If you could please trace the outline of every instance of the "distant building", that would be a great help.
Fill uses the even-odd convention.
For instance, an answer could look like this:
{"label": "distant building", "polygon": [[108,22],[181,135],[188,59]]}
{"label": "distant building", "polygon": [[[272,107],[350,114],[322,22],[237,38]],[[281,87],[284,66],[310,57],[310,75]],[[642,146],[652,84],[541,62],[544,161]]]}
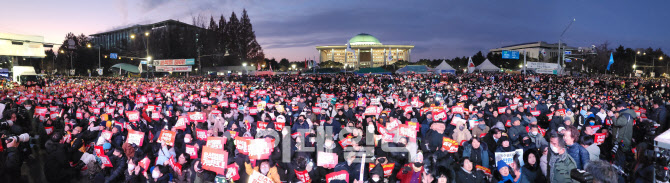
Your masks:
{"label": "distant building", "polygon": [[[503,50],[508,50],[519,51],[522,55],[524,51],[527,53],[526,57],[533,59],[539,59],[540,52],[544,50],[546,52],[545,59],[550,58],[556,57],[561,54],[559,54],[558,43],[552,44],[547,43],[543,41],[534,42],[518,44],[506,46],[489,50],[489,52],[496,54],[501,54]],[[564,43],[562,43],[562,48],[560,49],[564,49],[567,51],[578,51],[578,48],[568,46]]]}
{"label": "distant building", "polygon": [[[415,47],[412,45],[384,45],[376,38],[369,34],[361,33],[351,38],[348,43],[343,45],[321,46],[316,46],[316,48],[319,52],[319,61],[321,62],[330,60],[344,64],[347,67],[365,68],[372,67],[378,67],[392,64],[399,60],[410,61],[411,57],[410,58],[411,50]],[[349,43],[353,52],[345,52],[345,51]],[[392,57],[392,59],[388,58],[389,51]]]}
{"label": "distant building", "polygon": [[198,38],[198,33],[202,33],[207,30],[193,25],[173,20],[166,20],[160,22],[142,25],[136,25],[124,28],[89,35],[94,46],[99,46],[104,50],[119,54],[119,56],[144,58],[148,55],[155,59],[166,58],[192,58],[196,57],[196,41]]}

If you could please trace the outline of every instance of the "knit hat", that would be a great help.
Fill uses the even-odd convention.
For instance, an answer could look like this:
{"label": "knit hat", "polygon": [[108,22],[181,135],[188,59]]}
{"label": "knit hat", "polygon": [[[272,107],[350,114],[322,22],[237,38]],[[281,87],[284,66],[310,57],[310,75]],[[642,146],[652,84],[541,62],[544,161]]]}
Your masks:
{"label": "knit hat", "polygon": [[107,150],[111,149],[111,144],[110,143],[106,143],[104,144],[103,145],[103,150]]}
{"label": "knit hat", "polygon": [[508,165],[502,160],[499,160],[497,163],[497,167],[499,172],[503,167],[508,167],[508,169],[509,169]]}
{"label": "knit hat", "polygon": [[505,129],[505,127],[503,123],[502,122],[498,122],[491,128],[494,129],[492,128],[497,128],[502,131],[506,130]]}

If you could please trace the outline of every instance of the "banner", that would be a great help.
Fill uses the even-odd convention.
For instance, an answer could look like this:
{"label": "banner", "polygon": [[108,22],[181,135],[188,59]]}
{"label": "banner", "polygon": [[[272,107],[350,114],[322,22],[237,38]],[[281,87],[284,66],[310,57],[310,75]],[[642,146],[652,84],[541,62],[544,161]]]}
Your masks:
{"label": "banner", "polygon": [[442,148],[446,151],[450,153],[454,153],[458,152],[459,143],[454,140],[447,137],[443,137],[443,141]]}
{"label": "banner", "polygon": [[107,130],[103,130],[101,134],[102,137],[109,142],[111,142],[111,138],[113,133],[112,132]]}
{"label": "banner", "polygon": [[523,149],[517,149],[516,151],[510,152],[496,152],[495,155],[495,162],[502,160],[508,165],[513,163],[513,159],[515,154],[518,154],[518,160],[519,158],[520,162],[523,162]]}
{"label": "banner", "polygon": [[259,160],[264,159],[268,159],[272,151],[274,143],[268,140],[264,139],[250,139],[252,140],[248,140],[248,144],[247,148],[248,152],[248,155],[250,159],[255,159]]}
{"label": "banner", "polygon": [[[274,126],[277,131],[281,132],[285,125],[285,122],[274,122]],[[284,116],[279,116],[282,117]],[[279,118],[278,116],[277,118]]]}
{"label": "banner", "polygon": [[317,166],[320,166],[326,168],[334,168],[338,163],[338,156],[336,153],[332,153],[322,152],[321,151],[317,153]]}
{"label": "banner", "polygon": [[239,168],[237,164],[236,163],[232,163],[227,166],[226,171],[225,177],[229,179],[233,179],[231,180],[236,181],[239,179],[239,175],[238,174]]}
{"label": "banner", "polygon": [[531,110],[530,112],[533,116],[537,117],[542,113],[538,110]]}
{"label": "banner", "polygon": [[476,170],[480,170],[481,171],[488,176],[492,175],[491,172],[492,171],[488,168],[484,167],[480,165],[476,165]]}
{"label": "banner", "polygon": [[205,141],[207,138],[207,130],[200,129],[196,129],[196,138],[199,140]]}
{"label": "banner", "polygon": [[224,174],[227,167],[227,159],[228,153],[225,151],[221,149],[215,149],[204,146],[202,152],[202,158],[201,162],[202,164],[202,168],[206,170],[212,171],[218,174]]}
{"label": "banner", "polygon": [[104,148],[101,146],[94,146],[94,152],[96,156],[103,156],[104,154]]}
{"label": "banner", "polygon": [[153,66],[154,64],[157,68],[160,66],[166,66],[185,65],[194,65],[195,61],[194,57],[190,59],[176,59],[158,60],[154,60]]}
{"label": "banner", "polygon": [[340,170],[342,171],[334,172],[330,173],[326,175],[326,183],[330,183],[334,181],[344,181],[348,183],[349,183],[349,173],[345,170]]}
{"label": "banner", "polygon": [[268,125],[268,122],[266,122],[258,121],[257,124],[257,128],[260,129],[266,129]]}
{"label": "banner", "polygon": [[566,112],[565,114],[565,109],[559,109],[561,110],[556,110],[556,115],[561,116],[565,116]]}
{"label": "banner", "polygon": [[36,107],[34,113],[35,115],[44,116],[46,115],[47,109],[46,107]]}
{"label": "banner", "polygon": [[143,142],[143,141],[145,134],[144,132],[137,131],[130,129],[128,131],[127,140],[126,142],[130,144],[135,144],[138,146],[142,146]]}
{"label": "banner", "polygon": [[158,140],[159,144],[161,142],[165,142],[166,144],[170,146],[174,146],[175,136],[176,136],[176,132],[171,131],[167,130],[162,130],[160,134],[160,136]]}
{"label": "banner", "polygon": [[179,116],[177,121],[173,127],[174,128],[178,130],[184,130],[186,127],[186,121],[187,121],[186,117],[182,116]]}
{"label": "banner", "polygon": [[504,114],[506,109],[506,107],[498,107],[498,113],[500,114]]}

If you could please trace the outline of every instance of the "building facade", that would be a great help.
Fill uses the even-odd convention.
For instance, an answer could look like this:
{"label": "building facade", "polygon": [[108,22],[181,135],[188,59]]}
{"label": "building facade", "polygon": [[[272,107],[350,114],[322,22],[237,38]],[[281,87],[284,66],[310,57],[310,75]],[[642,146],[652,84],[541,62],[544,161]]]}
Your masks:
{"label": "building facade", "polygon": [[[522,55],[524,51],[527,53],[526,56],[531,59],[539,59],[540,54],[544,49],[545,53],[544,57],[545,59],[552,58],[560,56],[559,55],[558,43],[552,44],[547,43],[543,41],[538,41],[540,42],[535,42],[518,44],[506,46],[489,50],[491,52],[497,54],[501,54],[503,50],[519,51]],[[567,51],[576,51],[577,48],[567,46],[565,43],[562,43],[562,48],[560,49],[564,49]]]}
{"label": "building facade", "polygon": [[[412,45],[384,45],[376,38],[369,34],[361,33],[351,38],[346,45],[317,46],[316,48],[319,53],[319,62],[330,61],[340,62],[348,68],[361,68],[378,67],[392,64],[399,60],[410,61],[411,50],[415,47]],[[346,51],[348,45],[350,45],[352,51]],[[389,52],[391,56],[389,59]]]}

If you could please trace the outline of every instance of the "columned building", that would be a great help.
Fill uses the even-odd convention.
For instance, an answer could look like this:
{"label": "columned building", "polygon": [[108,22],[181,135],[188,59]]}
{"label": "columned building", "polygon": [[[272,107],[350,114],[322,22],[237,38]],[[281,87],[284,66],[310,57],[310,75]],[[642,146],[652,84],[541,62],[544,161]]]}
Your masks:
{"label": "columned building", "polygon": [[[376,38],[368,34],[362,33],[352,37],[346,45],[317,46],[316,48],[319,52],[319,62],[332,61],[343,63],[348,68],[361,68],[378,67],[392,64],[399,60],[410,61],[411,57],[410,58],[411,50],[415,47],[412,45],[384,45]],[[348,44],[351,48],[351,51],[346,51]],[[391,56],[389,59],[389,52]]]}

